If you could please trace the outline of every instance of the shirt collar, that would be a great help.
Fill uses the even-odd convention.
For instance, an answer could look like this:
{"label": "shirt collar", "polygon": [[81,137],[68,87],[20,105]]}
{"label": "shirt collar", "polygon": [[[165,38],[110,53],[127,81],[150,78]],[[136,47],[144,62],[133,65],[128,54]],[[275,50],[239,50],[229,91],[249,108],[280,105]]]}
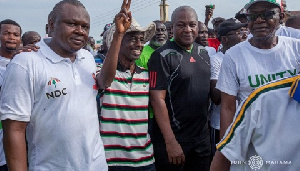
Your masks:
{"label": "shirt collar", "polygon": [[[65,58],[60,56],[53,51],[46,43],[47,41],[47,43],[51,41],[51,38],[44,38],[43,40],[36,44],[40,47],[40,52],[48,59],[52,62],[54,63],[58,63],[62,61],[70,61],[70,59],[69,58]],[[81,49],[80,50],[76,52],[76,60],[82,61],[80,60],[85,59],[85,56]]]}
{"label": "shirt collar", "polygon": [[191,54],[191,53],[193,49],[193,44],[191,45],[191,49],[189,50],[187,50],[180,46],[174,39],[175,38],[171,38],[170,40],[171,42],[175,42],[179,47],[190,54]]}
{"label": "shirt collar", "polygon": [[[128,69],[124,66],[118,61],[117,68],[118,71],[125,72],[128,70],[130,69]],[[134,63],[135,67],[135,73],[138,73],[139,74],[145,70],[141,68],[135,64]]]}

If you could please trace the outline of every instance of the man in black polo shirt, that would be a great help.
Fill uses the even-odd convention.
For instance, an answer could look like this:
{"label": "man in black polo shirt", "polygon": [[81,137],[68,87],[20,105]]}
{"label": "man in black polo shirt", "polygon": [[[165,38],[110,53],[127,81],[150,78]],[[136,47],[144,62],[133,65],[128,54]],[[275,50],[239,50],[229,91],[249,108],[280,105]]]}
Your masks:
{"label": "man in black polo shirt", "polygon": [[150,76],[150,98],[154,111],[156,122],[154,126],[153,137],[154,152],[156,161],[156,168],[158,171],[163,170],[170,170],[175,171],[180,170],[209,170],[210,160],[210,147],[209,132],[207,124],[207,119],[208,103],[210,88],[210,60],[206,50],[201,46],[194,42],[198,34],[198,18],[195,10],[188,6],[182,6],[174,10],[171,18],[173,26],[174,37],[164,45],[153,53],[149,61],[148,65]]}

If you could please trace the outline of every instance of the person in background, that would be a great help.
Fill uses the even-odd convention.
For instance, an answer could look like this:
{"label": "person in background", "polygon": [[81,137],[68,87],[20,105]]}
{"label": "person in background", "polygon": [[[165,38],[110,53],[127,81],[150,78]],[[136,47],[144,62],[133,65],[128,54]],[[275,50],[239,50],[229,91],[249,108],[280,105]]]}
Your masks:
{"label": "person in background", "polygon": [[239,43],[245,41],[247,38],[247,32],[243,30],[247,27],[247,23],[242,23],[238,20],[234,18],[233,18],[225,20],[223,23],[220,24],[218,32],[218,38],[220,41],[223,47],[218,53],[212,56],[211,57],[211,90],[215,95],[217,99],[213,102],[212,102],[210,114],[211,137],[212,143],[212,152],[213,156],[216,150],[215,146],[220,140],[220,112],[221,94],[220,90],[216,89],[216,86],[220,72],[221,66],[223,59],[224,56],[227,50]]}
{"label": "person in background", "polygon": [[53,11],[50,11],[49,15],[48,13],[48,19],[47,17],[48,21],[48,22],[45,26],[46,34],[45,38],[50,37],[52,37],[51,29],[49,28],[49,24],[51,17],[52,19]]}
{"label": "person in background", "polygon": [[214,55],[215,53],[216,55],[216,49],[212,47],[209,46],[208,37],[208,30],[206,26],[206,25],[199,21],[198,22],[198,26],[199,30],[198,32],[198,36],[195,41],[197,43],[202,46],[207,50],[208,54],[210,57]]}
{"label": "person in background", "polygon": [[88,41],[84,48],[84,49],[88,50],[94,57],[96,55],[95,48],[95,39],[93,37],[89,36]]}
{"label": "person in background", "polygon": [[113,23],[109,23],[105,25],[103,31],[100,35],[102,37],[103,37],[105,32],[109,29],[111,28],[109,27],[111,27]]}
{"label": "person in background", "polygon": [[155,50],[165,44],[168,39],[168,35],[166,27],[161,21],[155,20],[157,21],[152,21],[154,22],[156,26],[156,30],[155,34],[150,41],[150,42],[148,45],[144,46],[141,56],[136,62],[137,65],[144,68],[148,70],[148,66],[147,65],[151,55]]}
{"label": "person in background", "polygon": [[33,31],[27,31],[29,32],[25,32],[22,36],[23,47],[24,46],[25,46],[29,44],[35,44],[41,40],[41,37],[37,32]]}
{"label": "person in background", "polygon": [[235,18],[237,19],[242,23],[248,23],[247,17],[246,13],[247,15],[247,10],[244,8],[243,8],[238,12],[236,13]]}
{"label": "person in background", "polygon": [[300,15],[296,15],[296,16],[289,17],[286,21],[285,26],[300,30]]}
{"label": "person in background", "polygon": [[[0,44],[1,42],[0,50],[0,92],[3,83],[4,75],[6,71],[7,66],[16,53],[16,50],[20,47],[22,30],[19,24],[13,20],[7,19],[0,22]],[[6,171],[8,170],[6,164],[5,156],[3,146],[3,133],[2,124],[0,121],[0,171]],[[0,100],[0,104],[2,103]]]}
{"label": "person in background", "polygon": [[[217,17],[213,19],[211,23],[213,24],[213,31],[216,36],[217,36],[219,24],[220,25],[225,19],[221,17]],[[220,42],[217,38],[208,38],[209,44],[210,46],[215,48],[217,52],[218,51],[221,49],[220,46],[221,43]]]}
{"label": "person in background", "polygon": [[169,40],[173,38],[173,26],[171,21],[166,21],[164,24],[166,27],[168,34],[168,38]]}

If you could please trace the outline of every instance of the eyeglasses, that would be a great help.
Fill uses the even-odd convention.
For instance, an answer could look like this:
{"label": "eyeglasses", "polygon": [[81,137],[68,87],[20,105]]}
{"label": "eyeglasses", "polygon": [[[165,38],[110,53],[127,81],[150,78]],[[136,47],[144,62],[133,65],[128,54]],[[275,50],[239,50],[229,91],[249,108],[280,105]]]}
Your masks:
{"label": "eyeglasses", "polygon": [[264,20],[273,19],[275,14],[277,13],[274,11],[267,11],[263,13],[252,13],[246,14],[248,21],[256,21],[258,17],[259,17]]}

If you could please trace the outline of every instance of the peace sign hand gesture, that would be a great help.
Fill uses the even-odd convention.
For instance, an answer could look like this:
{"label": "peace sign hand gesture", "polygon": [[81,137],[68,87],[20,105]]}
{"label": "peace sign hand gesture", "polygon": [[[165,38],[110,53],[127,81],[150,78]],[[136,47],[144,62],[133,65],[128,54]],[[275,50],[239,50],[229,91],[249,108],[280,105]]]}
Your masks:
{"label": "peace sign hand gesture", "polygon": [[115,16],[116,33],[117,32],[119,34],[125,34],[126,32],[130,27],[132,20],[131,11],[129,11],[130,9],[131,0],[123,0],[123,1],[120,12]]}

